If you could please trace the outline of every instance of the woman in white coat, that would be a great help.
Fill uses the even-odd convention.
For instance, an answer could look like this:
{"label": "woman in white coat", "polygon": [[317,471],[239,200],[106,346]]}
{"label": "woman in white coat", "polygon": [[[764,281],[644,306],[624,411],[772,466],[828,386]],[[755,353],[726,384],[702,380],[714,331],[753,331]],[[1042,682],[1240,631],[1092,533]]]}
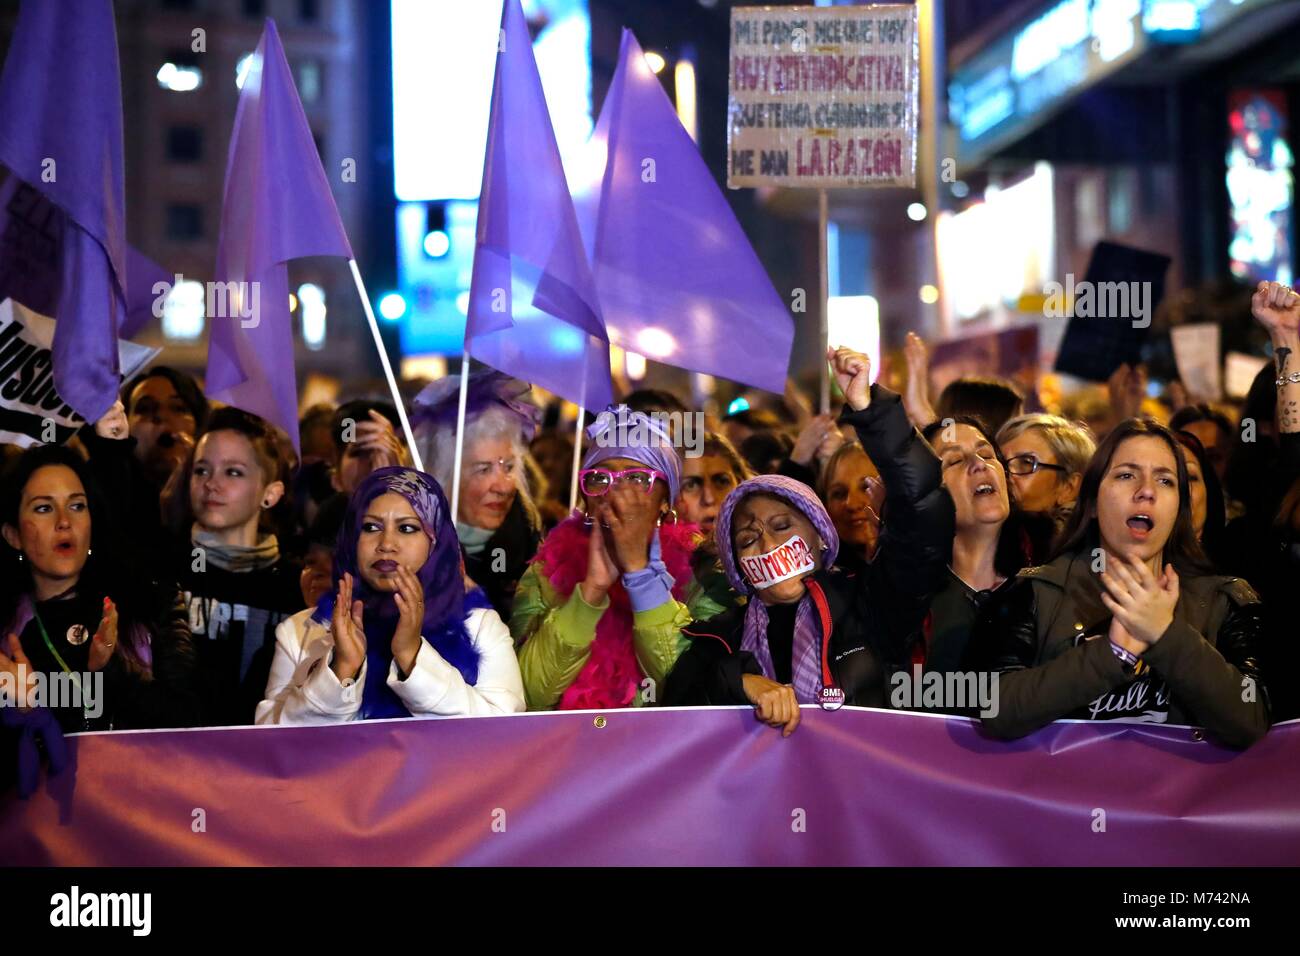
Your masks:
{"label": "woman in white coat", "polygon": [[300,612],[279,625],[268,687],[255,717],[258,724],[304,724],[408,716],[496,715],[524,711],[526,702],[511,633],[477,587],[466,593],[457,536],[443,492],[432,477],[407,467],[387,467],[371,473],[353,493],[340,531],[333,573],[334,590],[323,597],[317,607]]}

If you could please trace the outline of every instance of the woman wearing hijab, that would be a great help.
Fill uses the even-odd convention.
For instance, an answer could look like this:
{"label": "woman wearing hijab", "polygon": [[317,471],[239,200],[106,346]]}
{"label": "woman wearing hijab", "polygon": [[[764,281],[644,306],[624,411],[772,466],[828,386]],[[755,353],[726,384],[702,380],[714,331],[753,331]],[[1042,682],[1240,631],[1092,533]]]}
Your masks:
{"label": "woman wearing hijab", "polygon": [[427,474],[399,466],[378,469],[365,478],[352,495],[339,535],[333,575],[335,587],[314,609],[303,610],[280,625],[265,698],[257,708],[257,724],[304,724],[409,716],[498,715],[524,710],[524,696],[511,635],[478,587],[466,594],[456,533],[441,487]]}
{"label": "woman wearing hijab", "polygon": [[721,559],[734,588],[750,597],[747,605],[684,630],[692,642],[672,673],[664,696],[667,704],[752,704],[759,719],[790,734],[798,724],[800,704],[886,706],[890,673],[907,662],[908,636],[919,629],[932,596],[943,584],[954,532],[954,504],[941,482],[939,461],[910,423],[898,395],[870,382],[868,358],[843,347],[828,353],[847,405],[841,420],[855,426],[861,443],[890,491],[877,558],[856,575],[834,567],[840,539],[824,506],[807,485],[782,476],[762,476],[745,481],[729,495],[718,518],[716,536]]}
{"label": "woman wearing hijab", "polygon": [[[481,587],[502,619],[509,618],[517,586],[540,541],[541,520],[526,479],[525,457],[542,412],[528,400],[532,386],[495,371],[471,373],[468,385],[456,528],[468,576]],[[441,486],[450,491],[454,475],[460,376],[451,376],[430,384],[415,399],[414,429],[423,459]]]}
{"label": "woman wearing hijab", "polygon": [[723,608],[704,591],[691,569],[701,539],[696,525],[678,523],[670,506],[681,494],[681,462],[667,432],[654,419],[621,405],[602,413],[588,431],[592,444],[579,475],[584,510],[562,521],[547,537],[521,581],[511,620],[530,710],[636,707],[656,702],[662,683],[686,644],[680,629],[694,617],[711,617]]}

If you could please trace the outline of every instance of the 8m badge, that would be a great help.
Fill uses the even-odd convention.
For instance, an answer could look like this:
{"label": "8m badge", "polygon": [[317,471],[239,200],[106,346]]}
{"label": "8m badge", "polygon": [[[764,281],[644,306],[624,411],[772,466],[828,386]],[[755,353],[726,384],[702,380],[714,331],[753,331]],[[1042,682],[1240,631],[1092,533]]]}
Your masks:
{"label": "8m badge", "polygon": [[823,709],[829,711],[834,711],[839,709],[845,704],[845,696],[842,689],[834,686],[827,686],[822,688],[821,695],[820,704]]}

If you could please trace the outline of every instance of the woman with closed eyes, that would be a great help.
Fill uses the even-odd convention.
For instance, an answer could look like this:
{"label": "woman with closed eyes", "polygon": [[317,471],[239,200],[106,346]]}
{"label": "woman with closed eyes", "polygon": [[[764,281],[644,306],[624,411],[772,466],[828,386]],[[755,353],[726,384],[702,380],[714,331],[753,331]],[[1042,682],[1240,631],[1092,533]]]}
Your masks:
{"label": "woman with closed eyes", "polygon": [[302,611],[282,623],[276,633],[276,648],[264,699],[256,710],[258,724],[315,724],[374,718],[501,715],[525,709],[518,663],[510,633],[479,587],[466,591],[456,531],[442,490],[430,476],[406,467],[394,466],[374,470],[353,492],[339,534],[333,574],[335,590],[326,594],[315,608]]}

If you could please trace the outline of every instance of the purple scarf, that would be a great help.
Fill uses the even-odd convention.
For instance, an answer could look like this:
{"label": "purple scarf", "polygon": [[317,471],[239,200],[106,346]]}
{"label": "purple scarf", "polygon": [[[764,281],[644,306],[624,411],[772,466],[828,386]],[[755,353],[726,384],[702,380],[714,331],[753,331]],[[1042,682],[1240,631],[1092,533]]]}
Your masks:
{"label": "purple scarf", "polygon": [[[740,570],[735,559],[731,530],[735,508],[749,494],[766,493],[788,501],[806,516],[827,546],[821,557],[822,569],[832,566],[838,553],[839,539],[829,515],[813,491],[801,482],[779,475],[765,475],[749,479],[732,490],[723,503],[715,527],[715,542],[728,580],[736,591],[751,596],[746,609],[741,649],[753,653],[766,677],[776,680],[767,633],[769,618],[766,605],[756,596],[756,590]],[[801,599],[796,614],[792,653],[792,678],[797,700],[801,703],[820,703],[822,690],[821,634],[811,596],[806,593]]]}
{"label": "purple scarf", "polygon": [[480,656],[465,627],[467,608],[489,606],[481,591],[466,596],[461,567],[460,547],[453,522],[448,520],[449,506],[437,482],[428,475],[403,466],[380,468],[366,477],[353,494],[339,532],[333,570],[333,589],[322,597],[313,616],[318,623],[329,624],[338,587],[345,571],[354,577],[354,598],[363,601],[367,649],[367,674],[361,712],[363,719],[410,716],[408,709],[386,683],[392,659],[391,640],[399,615],[392,594],[370,591],[358,572],[357,545],[361,522],[369,502],[388,492],[399,494],[411,504],[433,544],[427,559],[417,575],[423,589],[425,613],[421,632],[424,639],[473,686],[477,681]]}

